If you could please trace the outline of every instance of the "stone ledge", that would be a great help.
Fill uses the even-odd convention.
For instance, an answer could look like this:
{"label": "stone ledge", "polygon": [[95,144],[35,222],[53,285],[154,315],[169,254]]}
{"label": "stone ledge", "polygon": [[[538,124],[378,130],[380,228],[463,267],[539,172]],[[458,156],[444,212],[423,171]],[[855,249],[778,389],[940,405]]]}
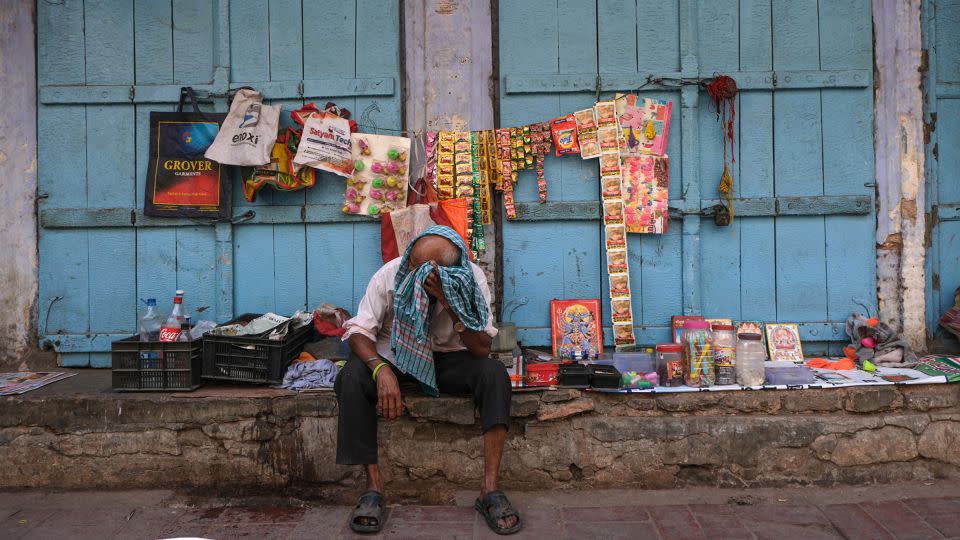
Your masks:
{"label": "stone ledge", "polygon": [[[960,464],[955,450],[960,441],[960,384],[809,390],[646,395],[618,395],[569,390],[515,394],[503,470],[504,486],[526,488],[621,487],[659,488],[692,485],[757,486],[854,484],[960,476]],[[0,458],[7,466],[0,470],[0,486],[56,488],[203,487],[220,490],[253,486],[276,490],[298,486],[333,491],[353,489],[358,477],[358,468],[335,465],[337,406],[333,393],[295,394],[264,390],[232,397],[225,391],[202,397],[141,394],[30,395],[0,399]],[[482,444],[470,397],[406,397],[409,413],[397,421],[380,423],[381,464],[392,489],[460,489],[475,485],[482,469]]]}

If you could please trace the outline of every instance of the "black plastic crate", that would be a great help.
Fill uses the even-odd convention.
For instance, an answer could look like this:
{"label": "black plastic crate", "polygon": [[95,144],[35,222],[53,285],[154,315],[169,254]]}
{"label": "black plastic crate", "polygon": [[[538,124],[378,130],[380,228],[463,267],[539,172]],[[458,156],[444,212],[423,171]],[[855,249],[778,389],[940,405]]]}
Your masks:
{"label": "black plastic crate", "polygon": [[[298,357],[304,346],[313,336],[313,324],[308,324],[290,332],[280,340],[269,340],[266,336],[269,332],[252,336],[220,336],[210,333],[204,334],[202,378],[242,382],[280,384],[291,361]],[[249,321],[261,315],[245,314],[225,324],[231,324]]]}
{"label": "black plastic crate", "polygon": [[201,373],[202,359],[202,339],[197,339],[190,342],[141,342],[137,335],[112,342],[112,386],[115,391],[126,392],[155,391],[191,391],[202,385]]}

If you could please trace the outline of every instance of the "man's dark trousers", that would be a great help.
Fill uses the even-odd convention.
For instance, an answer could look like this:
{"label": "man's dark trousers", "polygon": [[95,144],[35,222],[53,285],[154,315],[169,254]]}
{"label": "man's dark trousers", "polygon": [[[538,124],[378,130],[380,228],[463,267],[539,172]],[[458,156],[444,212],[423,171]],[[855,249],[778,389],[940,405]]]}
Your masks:
{"label": "man's dark trousers", "polygon": [[[358,358],[352,356],[338,375],[335,385],[339,411],[336,463],[341,464],[376,464],[378,455],[377,432],[377,388],[370,369]],[[449,394],[472,394],[474,401],[480,412],[481,428],[483,432],[498,425],[509,426],[511,395],[511,384],[505,366],[496,359],[476,357],[467,350],[433,354],[439,392]],[[403,388],[405,379],[413,379],[399,374],[398,380]]]}

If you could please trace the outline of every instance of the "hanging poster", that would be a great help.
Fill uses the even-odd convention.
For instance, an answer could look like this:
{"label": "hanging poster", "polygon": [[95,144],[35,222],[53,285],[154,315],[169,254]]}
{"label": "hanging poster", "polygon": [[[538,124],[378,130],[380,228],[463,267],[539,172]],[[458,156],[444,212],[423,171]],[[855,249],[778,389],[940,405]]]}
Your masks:
{"label": "hanging poster", "polygon": [[640,233],[663,234],[667,232],[669,212],[668,159],[664,156],[646,156],[622,157],[623,178],[622,185],[624,204],[624,222],[628,233]]}
{"label": "hanging poster", "polygon": [[804,360],[798,326],[797,324],[783,323],[767,323],[765,328],[770,361],[787,361],[801,364]]}
{"label": "hanging poster", "polygon": [[600,327],[601,318],[600,303],[598,299],[560,300],[555,299],[550,302],[551,318],[551,334],[553,345],[553,357],[558,358],[572,358],[574,351],[581,351],[584,358],[595,358],[602,350],[602,333]]}
{"label": "hanging poster", "polygon": [[673,102],[663,99],[640,98],[632,94],[617,94],[615,99],[616,105],[616,110],[621,128],[620,140],[621,154],[625,156],[652,155],[665,155]]}

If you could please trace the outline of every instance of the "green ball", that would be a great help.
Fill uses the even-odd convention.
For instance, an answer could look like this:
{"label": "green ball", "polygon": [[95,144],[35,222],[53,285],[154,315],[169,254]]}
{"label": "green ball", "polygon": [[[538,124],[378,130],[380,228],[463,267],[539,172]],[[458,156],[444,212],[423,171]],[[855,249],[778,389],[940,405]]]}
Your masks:
{"label": "green ball", "polygon": [[400,154],[398,150],[396,149],[390,149],[387,154],[388,158],[392,160],[394,160],[398,159]]}
{"label": "green ball", "polygon": [[381,178],[375,178],[372,182],[373,187],[377,188],[381,188],[383,185],[383,179]]}
{"label": "green ball", "polygon": [[361,160],[356,160],[355,163],[355,171],[361,171],[363,170],[365,166],[363,161]]}
{"label": "green ball", "polygon": [[376,205],[372,205],[368,207],[368,213],[371,215],[375,215],[379,213],[379,207]]}

